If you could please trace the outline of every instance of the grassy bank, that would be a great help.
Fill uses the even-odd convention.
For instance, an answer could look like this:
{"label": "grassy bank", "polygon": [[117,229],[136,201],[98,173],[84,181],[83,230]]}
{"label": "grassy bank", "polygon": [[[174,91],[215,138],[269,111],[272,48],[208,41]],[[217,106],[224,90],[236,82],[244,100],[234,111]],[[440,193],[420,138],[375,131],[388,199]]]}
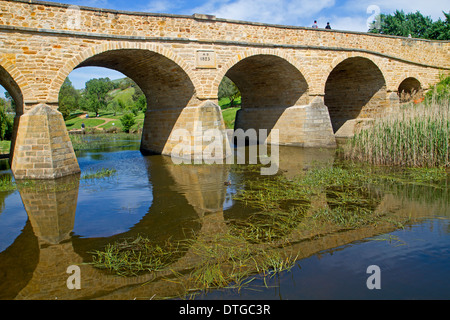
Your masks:
{"label": "grassy bank", "polygon": [[5,140],[1,141],[0,142],[0,154],[7,154],[11,151],[10,150],[11,141]]}
{"label": "grassy bank", "polygon": [[119,133],[113,134],[101,133],[92,135],[74,134],[70,134],[71,141],[74,149],[74,151],[89,150],[107,147],[111,147],[117,145],[124,144],[128,144],[127,141],[137,140],[141,140],[141,134],[135,133]]}
{"label": "grassy bank", "polygon": [[421,167],[450,167],[450,103],[448,99],[431,99],[425,103],[416,105],[412,104],[401,106],[398,112],[380,119],[376,119],[371,127],[362,131],[354,136],[344,147],[344,154],[345,158],[379,165]]}

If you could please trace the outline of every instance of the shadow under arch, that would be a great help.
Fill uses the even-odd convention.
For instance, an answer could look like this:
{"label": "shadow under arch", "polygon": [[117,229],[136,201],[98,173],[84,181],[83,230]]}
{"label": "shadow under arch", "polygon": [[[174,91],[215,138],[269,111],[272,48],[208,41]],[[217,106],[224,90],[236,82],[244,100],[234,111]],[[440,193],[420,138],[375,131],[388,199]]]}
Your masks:
{"label": "shadow under arch", "polygon": [[266,54],[255,54],[247,57],[232,65],[224,75],[234,82],[239,89],[242,97],[241,103],[242,109],[236,113],[235,129],[266,129],[270,131],[275,125],[285,110],[290,107],[297,105],[304,105],[308,104],[308,85],[307,81],[300,71],[293,65],[285,59],[276,55]]}
{"label": "shadow under arch", "polygon": [[378,109],[386,106],[386,102],[387,92],[385,79],[379,67],[371,60],[366,57],[349,57],[337,64],[330,73],[325,84],[325,90],[324,103],[328,108],[330,115],[333,131],[336,132],[341,128],[346,121],[358,118],[369,118],[375,115],[378,111]]}
{"label": "shadow under arch", "polygon": [[397,92],[401,103],[412,101],[410,100],[414,99],[417,95],[417,97],[421,97],[422,95],[422,86],[420,82],[417,78],[413,77],[407,77],[399,84]]}
{"label": "shadow under arch", "polygon": [[198,105],[195,87],[189,76],[179,64],[160,53],[146,49],[126,48],[122,49],[114,49],[101,52],[89,57],[77,65],[74,69],[85,67],[102,67],[119,71],[131,79],[138,85],[145,95],[147,100],[147,111],[145,116],[143,132],[141,142],[141,151],[151,153],[161,153],[180,115],[185,107]]}

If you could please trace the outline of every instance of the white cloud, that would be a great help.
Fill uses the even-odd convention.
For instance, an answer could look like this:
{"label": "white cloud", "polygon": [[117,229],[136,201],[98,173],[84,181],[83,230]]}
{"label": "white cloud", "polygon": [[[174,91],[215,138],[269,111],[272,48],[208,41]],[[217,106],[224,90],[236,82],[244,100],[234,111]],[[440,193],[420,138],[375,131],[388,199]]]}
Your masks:
{"label": "white cloud", "polygon": [[402,10],[406,13],[414,12],[418,11],[425,16],[431,16],[433,20],[437,20],[439,18],[444,18],[442,11],[448,12],[450,9],[450,2],[447,0],[425,0],[427,1],[419,0],[375,0],[377,1],[369,0],[363,0],[361,1],[354,0],[347,2],[351,7],[358,8],[361,10],[365,10],[369,5],[375,5],[379,7],[382,13],[388,14],[392,13],[396,10]]}
{"label": "white cloud", "polygon": [[319,13],[323,9],[331,7],[335,4],[335,0],[319,0],[315,1],[307,0],[248,0],[222,1],[212,0],[199,7],[195,8],[195,12],[202,13],[213,14],[220,18],[249,21],[280,24],[293,24],[298,25],[300,21],[305,21],[308,25],[313,23],[309,22],[314,15]]}
{"label": "white cloud", "polygon": [[367,17],[342,17],[334,15],[333,16],[321,17],[320,16],[318,20],[321,22],[318,27],[325,28],[326,22],[330,21],[330,24],[333,30],[339,30],[364,32],[368,31],[367,24]]}
{"label": "white cloud", "polygon": [[174,1],[154,0],[156,1],[150,1],[144,9],[143,11],[149,12],[152,13],[168,13],[172,11],[176,6],[177,8],[176,1],[175,1]]}
{"label": "white cloud", "polygon": [[407,13],[419,11],[426,16],[430,16],[434,20],[444,18],[442,11],[450,11],[450,5],[448,0],[367,0],[319,0],[315,1],[307,0],[209,0],[202,5],[194,8],[191,13],[202,13],[215,15],[219,18],[289,25],[310,26],[315,19],[319,21],[319,26],[324,27],[328,20],[334,29],[357,31],[367,31],[367,21],[374,12],[366,10],[371,6],[377,6],[381,13],[391,14],[396,10],[403,10]]}

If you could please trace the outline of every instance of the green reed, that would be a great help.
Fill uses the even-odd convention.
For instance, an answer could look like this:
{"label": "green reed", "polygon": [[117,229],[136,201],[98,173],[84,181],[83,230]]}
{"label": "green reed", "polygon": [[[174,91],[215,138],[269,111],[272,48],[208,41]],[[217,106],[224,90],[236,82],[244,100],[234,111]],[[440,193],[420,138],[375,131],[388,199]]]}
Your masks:
{"label": "green reed", "polygon": [[112,134],[101,133],[99,134],[70,134],[69,136],[71,140],[74,151],[89,150],[97,149],[102,147],[112,145],[110,144],[116,140],[122,140],[120,139],[126,140],[133,139],[138,140],[142,137],[138,134],[134,134],[122,133]]}
{"label": "green reed", "polygon": [[110,177],[116,174],[117,170],[113,169],[103,168],[102,169],[92,172],[87,173],[82,176],[81,179],[87,180],[94,179],[98,179],[103,178]]}
{"label": "green reed", "polygon": [[398,112],[382,118],[376,119],[370,128],[362,130],[353,137],[344,148],[344,158],[380,165],[406,166],[413,167],[450,167],[450,103],[448,98],[416,105],[410,104],[400,107]]}
{"label": "green reed", "polygon": [[173,247],[174,243],[168,242],[162,246],[153,242],[149,239],[139,235],[135,238],[127,238],[108,245],[102,250],[97,250],[93,252],[92,260],[91,264],[95,267],[100,269],[104,269],[121,276],[135,276],[141,273],[146,272],[158,271],[164,269],[172,260],[173,256],[177,254],[178,249]]}
{"label": "green reed", "polygon": [[0,178],[0,191],[11,191],[16,189],[16,183],[15,183],[10,175],[1,175]]}

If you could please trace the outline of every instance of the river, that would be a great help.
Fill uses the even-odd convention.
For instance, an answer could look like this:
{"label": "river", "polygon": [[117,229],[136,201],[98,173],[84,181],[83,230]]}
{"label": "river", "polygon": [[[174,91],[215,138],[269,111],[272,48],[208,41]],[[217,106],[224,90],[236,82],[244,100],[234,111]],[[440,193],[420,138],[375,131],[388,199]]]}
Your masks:
{"label": "river", "polygon": [[[195,254],[198,242],[214,245],[214,239],[236,221],[244,218],[255,210],[234,197],[246,185],[245,180],[254,173],[244,165],[175,165],[169,157],[156,155],[146,156],[139,152],[139,140],[123,140],[96,150],[76,151],[82,174],[53,181],[44,181],[30,186],[18,184],[15,190],[0,192],[0,299],[12,300],[55,299],[158,299],[183,297],[187,290],[193,299],[397,299],[450,299],[450,197],[448,180],[436,185],[408,185],[384,191],[376,205],[388,207],[391,214],[409,217],[409,222],[399,227],[389,227],[379,224],[357,228],[347,228],[315,234],[311,227],[307,233],[298,231],[285,246],[274,248],[283,254],[289,252],[295,259],[287,270],[264,276],[254,270],[242,281],[243,285],[201,290],[187,287],[188,281],[174,277],[173,270],[185,275],[201,263],[200,256]],[[112,243],[139,236],[147,237],[156,243],[166,252],[174,251],[166,268],[155,272],[145,272],[132,276],[119,276],[91,265],[93,254]],[[281,147],[279,174],[289,179],[303,173],[313,166],[326,166],[335,162],[335,150]],[[72,276],[70,266],[79,267],[80,288],[71,288],[68,279]],[[103,168],[113,170],[114,174],[108,177],[85,179],[86,175]],[[1,175],[12,176],[7,161],[3,159]],[[175,249],[168,244],[183,241],[191,245]],[[267,245],[262,241],[251,246]]]}

